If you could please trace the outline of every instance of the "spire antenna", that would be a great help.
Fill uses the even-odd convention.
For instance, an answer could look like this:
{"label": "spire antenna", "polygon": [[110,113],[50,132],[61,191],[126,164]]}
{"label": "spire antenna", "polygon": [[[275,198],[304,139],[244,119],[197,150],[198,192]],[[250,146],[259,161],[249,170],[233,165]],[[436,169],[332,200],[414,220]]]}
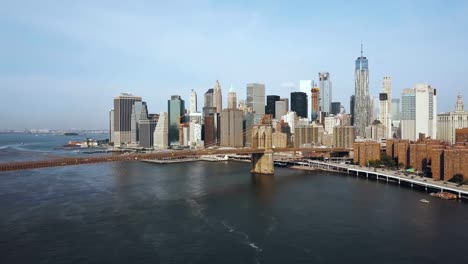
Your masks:
{"label": "spire antenna", "polygon": [[361,57],[363,57],[363,44],[361,39]]}

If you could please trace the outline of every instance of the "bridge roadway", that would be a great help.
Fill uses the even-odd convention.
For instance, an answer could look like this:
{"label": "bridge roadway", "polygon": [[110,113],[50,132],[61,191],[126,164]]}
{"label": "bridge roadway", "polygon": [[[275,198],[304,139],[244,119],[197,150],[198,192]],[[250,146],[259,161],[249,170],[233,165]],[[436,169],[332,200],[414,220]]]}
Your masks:
{"label": "bridge roadway", "polygon": [[406,183],[413,187],[413,185],[424,187],[426,191],[430,188],[442,191],[449,191],[457,194],[459,198],[468,199],[468,186],[463,185],[461,186],[456,186],[456,184],[448,182],[435,181],[430,178],[423,177],[412,175],[405,175],[398,171],[379,169],[374,169],[363,167],[356,165],[325,162],[313,160],[307,160],[307,166],[319,168],[324,170],[335,171],[346,173],[349,175],[364,176],[367,178],[372,177],[377,180],[389,182],[391,180],[399,184]]}
{"label": "bridge roadway", "polygon": [[[233,149],[213,149],[165,151],[148,153],[139,153],[112,155],[85,157],[66,157],[47,160],[0,163],[0,171],[10,171],[41,168],[52,167],[76,165],[110,162],[149,159],[170,159],[186,157],[197,157],[203,155],[214,155],[237,154],[241,155],[256,154],[261,154],[265,152],[265,150],[260,148],[237,148]],[[349,149],[339,148],[275,148],[271,150],[276,153],[283,152],[302,151],[319,153],[323,154],[336,152],[339,153],[349,153]]]}

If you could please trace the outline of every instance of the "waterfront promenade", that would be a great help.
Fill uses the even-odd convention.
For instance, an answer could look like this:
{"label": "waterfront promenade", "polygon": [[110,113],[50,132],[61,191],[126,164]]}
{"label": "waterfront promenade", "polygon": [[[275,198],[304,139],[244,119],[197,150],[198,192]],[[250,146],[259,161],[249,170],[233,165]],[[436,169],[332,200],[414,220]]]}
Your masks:
{"label": "waterfront promenade", "polygon": [[308,160],[300,163],[301,166],[317,169],[340,172],[355,176],[375,179],[379,181],[393,182],[399,184],[405,184],[411,187],[422,187],[427,191],[431,189],[438,191],[448,191],[457,194],[459,198],[468,199],[468,186],[464,185],[458,186],[454,183],[441,181],[435,181],[430,178],[423,177],[411,174],[406,175],[402,172],[379,168],[369,168],[356,165],[327,162],[312,160]]}

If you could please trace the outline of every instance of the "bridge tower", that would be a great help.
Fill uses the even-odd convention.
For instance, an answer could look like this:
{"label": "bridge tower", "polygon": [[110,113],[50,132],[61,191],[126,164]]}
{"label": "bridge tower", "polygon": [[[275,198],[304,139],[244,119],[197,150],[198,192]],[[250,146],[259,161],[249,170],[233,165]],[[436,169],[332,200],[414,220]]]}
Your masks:
{"label": "bridge tower", "polygon": [[251,160],[251,172],[259,174],[274,174],[273,152],[272,147],[272,125],[259,125],[253,127],[252,132],[252,148],[264,149],[264,153],[253,153]]}

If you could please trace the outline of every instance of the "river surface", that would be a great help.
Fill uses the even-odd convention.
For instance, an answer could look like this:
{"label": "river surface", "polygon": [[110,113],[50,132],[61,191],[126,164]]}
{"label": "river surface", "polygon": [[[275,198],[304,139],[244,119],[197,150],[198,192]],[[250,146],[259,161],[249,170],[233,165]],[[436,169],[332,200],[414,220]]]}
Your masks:
{"label": "river surface", "polygon": [[[468,263],[468,255],[465,251],[468,240],[468,203],[431,198],[427,193],[406,187],[327,172],[312,172],[275,167],[275,176],[250,175],[248,163],[232,162],[195,162],[179,164],[161,165],[133,161],[51,168],[0,173],[0,263],[411,263]],[[419,199],[427,199],[431,203],[420,203]]]}

